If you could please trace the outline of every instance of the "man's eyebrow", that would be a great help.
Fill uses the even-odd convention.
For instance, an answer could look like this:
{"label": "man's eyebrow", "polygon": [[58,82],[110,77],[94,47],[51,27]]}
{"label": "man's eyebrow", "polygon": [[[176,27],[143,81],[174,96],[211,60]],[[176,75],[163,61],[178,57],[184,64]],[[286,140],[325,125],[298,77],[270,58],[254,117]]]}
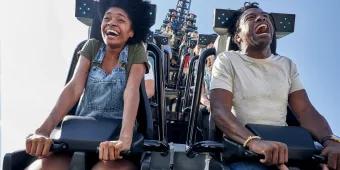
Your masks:
{"label": "man's eyebrow", "polygon": [[[254,13],[247,13],[249,14],[245,14],[244,17],[246,17],[250,15],[257,15]],[[264,14],[269,15],[269,13],[267,12],[261,12],[261,14]]]}

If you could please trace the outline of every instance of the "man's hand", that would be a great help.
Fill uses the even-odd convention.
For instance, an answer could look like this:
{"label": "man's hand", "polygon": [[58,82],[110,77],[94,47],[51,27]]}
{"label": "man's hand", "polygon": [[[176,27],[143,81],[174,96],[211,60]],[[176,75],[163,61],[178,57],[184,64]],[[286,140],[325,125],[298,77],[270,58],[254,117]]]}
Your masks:
{"label": "man's hand", "polygon": [[340,170],[340,143],[338,143],[334,141],[329,140],[325,142],[325,147],[322,151],[321,155],[327,156],[328,162],[327,161],[327,165],[330,169],[339,170]]}
{"label": "man's hand", "polygon": [[255,140],[251,140],[248,144],[249,150],[250,150],[258,154],[264,155],[265,158],[260,160],[260,162],[265,164],[268,165],[279,165],[283,168],[282,164],[283,165],[288,162],[288,148],[286,144],[280,142],[272,141],[268,141],[264,140],[254,139]]}

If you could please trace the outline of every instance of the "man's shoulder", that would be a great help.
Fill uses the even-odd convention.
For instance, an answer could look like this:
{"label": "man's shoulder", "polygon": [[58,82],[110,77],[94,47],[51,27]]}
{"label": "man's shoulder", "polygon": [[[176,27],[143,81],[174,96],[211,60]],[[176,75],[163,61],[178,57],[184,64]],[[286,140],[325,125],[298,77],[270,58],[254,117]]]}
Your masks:
{"label": "man's shoulder", "polygon": [[239,53],[240,55],[239,51],[227,51],[220,53],[218,56],[218,57],[228,59],[236,57],[239,57]]}
{"label": "man's shoulder", "polygon": [[240,55],[241,55],[239,51],[226,51],[221,53],[216,57],[223,63],[227,63],[232,62],[236,60],[239,60],[240,59]]}
{"label": "man's shoulder", "polygon": [[289,64],[293,64],[294,63],[293,60],[286,56],[285,56],[278,54],[276,55],[274,55],[273,59],[274,57],[274,60]]}

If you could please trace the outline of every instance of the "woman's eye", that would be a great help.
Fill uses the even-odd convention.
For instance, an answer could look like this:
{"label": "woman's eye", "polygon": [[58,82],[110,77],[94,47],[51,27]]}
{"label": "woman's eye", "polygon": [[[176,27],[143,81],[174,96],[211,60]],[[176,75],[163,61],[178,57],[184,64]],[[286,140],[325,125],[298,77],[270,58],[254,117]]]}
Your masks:
{"label": "woman's eye", "polygon": [[118,19],[118,22],[123,23],[126,21],[123,19]]}

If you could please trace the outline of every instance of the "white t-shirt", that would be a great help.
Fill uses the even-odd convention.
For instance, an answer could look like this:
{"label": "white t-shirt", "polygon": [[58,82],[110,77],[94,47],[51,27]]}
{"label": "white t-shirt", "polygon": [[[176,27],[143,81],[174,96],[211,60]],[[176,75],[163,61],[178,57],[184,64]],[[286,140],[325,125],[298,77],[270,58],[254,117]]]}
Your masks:
{"label": "white t-shirt", "polygon": [[148,73],[144,75],[144,80],[154,80],[155,78],[154,77],[154,73],[153,68],[151,63],[149,61],[149,67],[150,65],[149,72]]}
{"label": "white t-shirt", "polygon": [[303,86],[299,79],[299,75],[296,66],[289,58],[278,55],[272,55],[265,59],[255,59],[247,56],[237,51],[228,51],[220,54],[215,61],[212,72],[211,85],[211,90],[219,88],[227,90],[233,93],[233,103],[232,112],[242,124],[252,123],[273,125],[286,126],[286,119],[288,100],[288,95],[295,91],[303,89]]}

